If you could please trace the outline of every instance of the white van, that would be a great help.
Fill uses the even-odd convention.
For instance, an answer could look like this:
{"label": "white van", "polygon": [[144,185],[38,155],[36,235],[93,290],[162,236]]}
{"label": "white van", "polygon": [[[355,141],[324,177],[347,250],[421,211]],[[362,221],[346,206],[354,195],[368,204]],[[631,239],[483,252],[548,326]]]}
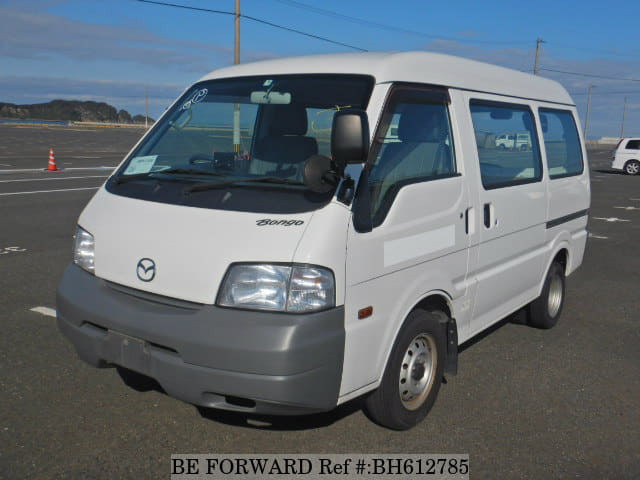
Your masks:
{"label": "white van", "polygon": [[[437,54],[415,52],[324,55],[263,61],[216,70],[186,90],[132,150],[81,213],[75,238],[74,261],[66,270],[58,290],[58,325],[86,362],[99,367],[118,365],[154,378],[169,395],[200,406],[254,413],[297,414],[328,410],[364,394],[369,416],[392,429],[408,429],[421,420],[433,405],[445,373],[456,374],[459,345],[526,305],[531,326],[550,328],[558,321],[564,302],[565,280],[582,262],[591,189],[576,108],[566,90],[554,81],[478,62]],[[515,154],[475,141],[487,132],[528,132],[532,149]]]}
{"label": "white van", "polygon": [[509,149],[527,150],[531,148],[531,139],[529,133],[525,132],[526,133],[508,134],[503,134],[496,137],[495,144],[496,148]]}
{"label": "white van", "polygon": [[640,138],[624,138],[619,141],[617,146],[614,151],[611,168],[624,171],[624,173],[631,175],[636,175],[640,174]]}

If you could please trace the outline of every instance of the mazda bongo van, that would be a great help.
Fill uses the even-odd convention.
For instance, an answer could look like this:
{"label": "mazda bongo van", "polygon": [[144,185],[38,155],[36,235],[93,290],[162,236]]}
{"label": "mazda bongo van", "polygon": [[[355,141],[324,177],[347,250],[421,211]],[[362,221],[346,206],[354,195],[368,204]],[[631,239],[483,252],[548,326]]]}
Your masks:
{"label": "mazda bongo van", "polygon": [[[524,306],[531,326],[550,329],[559,320],[565,298],[565,279],[582,263],[591,187],[575,104],[564,88],[554,81],[478,62],[439,54],[415,52],[324,55],[264,61],[215,70],[187,89],[143,137],[86,206],[77,223],[73,262],[65,272],[57,293],[58,326],[84,360],[97,367],[119,366],[154,378],[170,396],[201,406],[252,413],[299,414],[329,410],[362,395],[370,418],[391,429],[408,429],[424,418],[436,399],[444,373],[456,374],[458,346]],[[519,132],[530,137],[530,149],[499,149],[495,137],[503,132]]]}

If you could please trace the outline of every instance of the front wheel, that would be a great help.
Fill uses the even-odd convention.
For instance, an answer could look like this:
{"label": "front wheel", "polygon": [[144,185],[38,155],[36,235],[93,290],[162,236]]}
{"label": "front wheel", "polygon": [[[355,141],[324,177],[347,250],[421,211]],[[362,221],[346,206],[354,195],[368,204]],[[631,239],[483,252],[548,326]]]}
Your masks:
{"label": "front wheel", "polygon": [[624,169],[625,173],[629,175],[636,175],[640,174],[640,162],[639,162],[635,160],[631,160],[625,163]]}
{"label": "front wheel", "polygon": [[443,312],[437,311],[428,312],[417,308],[409,314],[393,346],[380,386],[366,400],[365,407],[366,413],[378,424],[396,430],[406,430],[413,427],[425,417],[434,404],[441,384],[446,356],[446,322],[448,318]]}
{"label": "front wheel", "polygon": [[563,265],[555,261],[551,266],[547,274],[541,295],[529,305],[529,315],[528,322],[530,326],[542,329],[549,329],[555,326],[561,314],[564,303],[565,291],[565,278]]}

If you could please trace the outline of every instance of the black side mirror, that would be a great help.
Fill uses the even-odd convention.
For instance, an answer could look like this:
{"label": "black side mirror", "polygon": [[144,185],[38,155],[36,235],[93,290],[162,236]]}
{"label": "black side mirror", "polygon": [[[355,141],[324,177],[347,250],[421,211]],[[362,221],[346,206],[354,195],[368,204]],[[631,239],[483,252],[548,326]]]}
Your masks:
{"label": "black side mirror", "polygon": [[365,111],[356,109],[345,109],[335,113],[333,118],[331,140],[331,152],[335,163],[340,172],[350,163],[362,163],[366,161],[369,149],[369,128],[367,115]]}

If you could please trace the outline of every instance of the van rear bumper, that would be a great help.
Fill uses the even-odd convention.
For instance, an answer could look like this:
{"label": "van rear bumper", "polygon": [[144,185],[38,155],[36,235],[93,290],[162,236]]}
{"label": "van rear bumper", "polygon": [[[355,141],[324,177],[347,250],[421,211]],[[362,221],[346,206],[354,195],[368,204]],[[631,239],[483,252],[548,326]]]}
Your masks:
{"label": "van rear bumper", "polygon": [[154,378],[169,395],[196,405],[231,410],[269,414],[299,414],[330,410],[336,406],[341,381],[345,334],[344,327],[344,306],[309,314],[293,314],[249,311],[183,302],[111,284],[86,272],[73,264],[66,269],[57,292],[57,317],[59,329],[74,345],[81,359],[96,367],[121,366]]}

